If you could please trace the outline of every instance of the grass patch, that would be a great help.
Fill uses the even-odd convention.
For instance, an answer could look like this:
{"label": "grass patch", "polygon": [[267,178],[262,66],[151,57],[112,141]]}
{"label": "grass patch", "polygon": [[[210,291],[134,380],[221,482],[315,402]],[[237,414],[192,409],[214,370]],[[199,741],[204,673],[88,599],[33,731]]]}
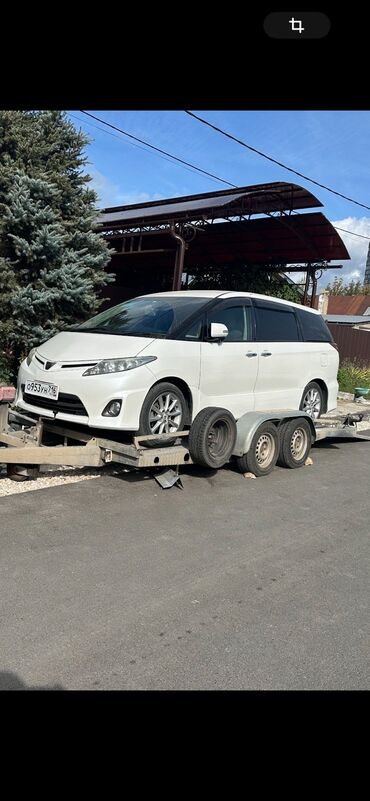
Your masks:
{"label": "grass patch", "polygon": [[340,365],[338,372],[338,376],[339,390],[344,392],[355,393],[355,387],[366,387],[370,388],[370,366],[363,366],[347,360]]}

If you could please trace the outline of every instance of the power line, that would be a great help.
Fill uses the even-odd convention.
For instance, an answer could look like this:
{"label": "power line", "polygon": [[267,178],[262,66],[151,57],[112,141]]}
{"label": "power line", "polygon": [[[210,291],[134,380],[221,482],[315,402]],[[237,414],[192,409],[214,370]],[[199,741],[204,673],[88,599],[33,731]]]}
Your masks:
{"label": "power line", "polygon": [[[122,136],[119,135],[107,130],[104,128],[81,118],[73,113],[69,112],[69,116],[77,120],[81,123],[88,125],[100,131],[105,134],[109,135],[122,141]],[[131,142],[130,145],[135,148],[139,149],[147,153],[151,153],[149,149],[133,142]],[[163,155],[158,154],[158,156],[169,163],[173,163],[172,158],[168,158]],[[195,169],[180,165],[185,169],[192,173],[196,173],[198,171]],[[215,177],[215,179],[209,178],[214,182],[223,180]],[[106,123],[108,125],[110,124]]]}
{"label": "power line", "polygon": [[170,158],[197,171],[221,182],[231,187],[236,188],[235,185],[207,171],[172,154],[160,148],[155,146],[148,142],[139,138],[120,128],[119,127],[107,122],[84,110],[80,110],[80,112],[111,128],[117,131],[131,139],[145,145],[149,148]]}
{"label": "power line", "polygon": [[366,240],[370,240],[370,236],[362,235],[356,232],[349,231],[346,229],[341,228],[337,226],[333,226],[336,230],[344,232],[350,235],[355,236],[366,239]]}
{"label": "power line", "polygon": [[[142,140],[112,124],[91,114],[91,113],[81,110],[80,110],[84,115],[91,117],[106,126],[112,128],[122,134],[134,140],[145,144],[151,149],[155,150],[161,154],[166,154],[169,158],[164,159],[171,162],[173,160],[177,161],[183,165],[187,165],[183,168],[189,168],[193,171],[199,172],[206,175],[213,180],[215,180],[228,185],[233,188],[238,188],[237,185],[227,181],[220,177],[210,173],[178,157],[174,156],[144,140]],[[344,232],[351,235],[366,239],[370,241],[370,236],[363,235],[340,228],[336,226],[332,226],[337,230]],[[98,126],[93,125],[92,123],[88,123],[99,130],[107,134],[119,139],[120,137]],[[203,122],[204,121],[191,112],[186,111],[188,114],[195,117]],[[275,161],[276,164],[281,164],[268,156],[264,156],[270,160]],[[72,114],[69,115],[80,121],[83,121],[79,118]],[[212,127],[216,127],[205,121],[204,122]],[[224,135],[229,136],[232,138],[230,134],[226,134]],[[260,151],[255,151],[263,155]],[[289,171],[291,168],[286,167]],[[300,173],[296,173],[297,175],[301,175]],[[255,150],[254,147],[250,149]],[[139,145],[133,145],[137,147]],[[138,148],[141,149],[146,149],[144,148]],[[318,184],[320,186],[324,185]],[[294,170],[290,170],[294,172]],[[335,190],[328,190],[331,191]]]}
{"label": "power line", "polygon": [[211,123],[194,113],[185,109],[185,113],[224,136],[234,141],[249,150],[276,164],[286,170],[312,183],[329,192],[365,209],[370,210],[370,206],[367,205],[353,199],[305,175],[297,171],[274,158],[255,148],[238,138]]}

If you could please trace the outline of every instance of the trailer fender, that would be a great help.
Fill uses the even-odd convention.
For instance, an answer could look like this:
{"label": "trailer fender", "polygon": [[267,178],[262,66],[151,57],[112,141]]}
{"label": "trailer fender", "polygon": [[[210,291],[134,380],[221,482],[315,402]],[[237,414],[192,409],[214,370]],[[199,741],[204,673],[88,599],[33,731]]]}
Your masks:
{"label": "trailer fender", "polygon": [[279,428],[286,420],[294,418],[305,418],[309,422],[312,434],[312,445],[315,441],[316,437],[316,432],[313,420],[306,412],[297,410],[279,410],[274,412],[256,412],[252,411],[244,414],[237,421],[237,436],[233,452],[233,456],[243,456],[249,450],[254,435],[258,428],[265,422],[272,422]]}

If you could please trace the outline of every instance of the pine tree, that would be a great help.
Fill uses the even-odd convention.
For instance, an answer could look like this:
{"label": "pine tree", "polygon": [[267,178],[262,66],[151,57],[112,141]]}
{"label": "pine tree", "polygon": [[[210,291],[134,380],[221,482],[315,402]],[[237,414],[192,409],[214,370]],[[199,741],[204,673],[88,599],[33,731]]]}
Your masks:
{"label": "pine tree", "polygon": [[99,308],[98,290],[113,278],[103,271],[109,260],[108,248],[102,237],[93,231],[96,195],[87,185],[91,178],[83,171],[87,160],[84,151],[89,139],[70,123],[63,112],[0,112],[0,289],[1,305],[0,328],[0,379],[14,379],[20,361],[28,351],[63,328],[92,316]]}

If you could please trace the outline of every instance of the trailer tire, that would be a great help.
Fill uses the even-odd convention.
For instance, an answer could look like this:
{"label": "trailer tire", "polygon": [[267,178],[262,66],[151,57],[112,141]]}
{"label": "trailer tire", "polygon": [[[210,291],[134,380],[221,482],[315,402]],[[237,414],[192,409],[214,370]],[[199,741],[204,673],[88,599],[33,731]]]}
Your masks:
{"label": "trailer tire", "polygon": [[249,472],[258,477],[268,475],[274,469],[279,453],[279,437],[275,424],[270,422],[264,422],[257,430],[252,439],[251,445],[247,453],[242,456],[237,458],[237,466],[240,472],[244,473]]}
{"label": "trailer tire", "polygon": [[288,421],[283,424],[280,429],[280,450],[278,460],[278,465],[292,469],[303,466],[311,450],[312,438],[312,432],[310,424],[306,419],[296,418]]}
{"label": "trailer tire", "polygon": [[237,431],[235,418],[228,410],[218,407],[207,407],[198,413],[192,424],[190,429],[188,445],[190,454],[192,461],[203,466],[216,469],[221,467],[229,461],[233,451],[236,439]]}

